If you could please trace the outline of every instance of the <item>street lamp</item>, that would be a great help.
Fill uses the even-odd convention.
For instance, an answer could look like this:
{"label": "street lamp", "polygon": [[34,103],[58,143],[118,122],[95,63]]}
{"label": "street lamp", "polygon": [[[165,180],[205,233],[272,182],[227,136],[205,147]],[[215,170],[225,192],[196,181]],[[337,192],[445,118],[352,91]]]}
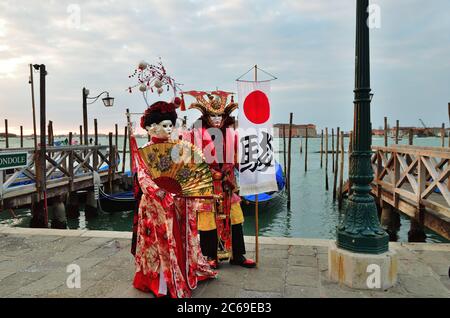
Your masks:
{"label": "street lamp", "polygon": [[370,194],[373,177],[373,170],[371,164],[372,149],[370,108],[372,97],[370,83],[370,60],[369,41],[368,12],[369,0],[357,0],[356,54],[356,59],[354,113],[353,148],[349,177],[352,184],[353,194],[350,196],[343,220],[338,227],[337,234],[337,247],[354,253],[375,254],[382,254],[388,251],[389,236],[381,227],[378,219],[377,210],[374,199]]}
{"label": "street lamp", "polygon": [[[114,104],[114,98],[109,96],[109,92],[105,91],[94,97],[89,97],[90,93],[88,89],[84,88],[83,88],[82,92],[83,100],[83,115],[84,137],[84,144],[88,146],[88,126],[87,109],[87,105],[90,104],[88,105],[95,103],[102,95],[106,94],[106,97],[102,98],[105,107],[112,107]],[[88,103],[88,101],[88,100],[92,100],[93,101]]]}

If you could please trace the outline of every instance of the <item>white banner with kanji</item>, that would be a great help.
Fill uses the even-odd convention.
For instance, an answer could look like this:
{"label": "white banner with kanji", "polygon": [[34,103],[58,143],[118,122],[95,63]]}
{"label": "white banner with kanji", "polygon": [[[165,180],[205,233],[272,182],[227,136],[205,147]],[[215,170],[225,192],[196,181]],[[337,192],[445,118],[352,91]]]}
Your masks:
{"label": "white banner with kanji", "polygon": [[276,179],[275,168],[274,136],[271,118],[270,91],[270,81],[265,82],[238,82],[239,116],[238,114],[239,140],[239,183],[241,196],[251,195],[278,190]]}

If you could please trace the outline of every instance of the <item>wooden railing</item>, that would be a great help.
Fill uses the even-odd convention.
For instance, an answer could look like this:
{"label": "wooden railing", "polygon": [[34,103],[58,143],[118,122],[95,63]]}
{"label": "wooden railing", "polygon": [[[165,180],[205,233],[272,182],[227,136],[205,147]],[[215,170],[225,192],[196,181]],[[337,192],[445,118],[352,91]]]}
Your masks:
{"label": "wooden railing", "polygon": [[383,200],[383,193],[390,193],[389,202],[393,206],[414,218],[423,221],[424,217],[424,213],[432,213],[436,217],[442,220],[448,229],[450,218],[450,185],[449,181],[450,173],[450,149],[446,148],[410,146],[395,145],[387,147],[373,147],[374,153],[372,160],[372,164],[374,172],[374,179],[372,187],[372,191],[379,200]]}
{"label": "wooden railing", "polygon": [[[77,179],[84,178],[92,175],[94,171],[109,175],[108,180],[113,180],[118,168],[118,153],[114,146],[64,146],[62,147],[47,147],[45,155],[45,178],[47,186],[59,182],[66,181],[69,185],[68,191],[73,191],[73,184]],[[25,167],[0,171],[3,175],[3,184],[0,184],[0,197],[2,198],[14,196],[14,193],[19,193],[37,191],[36,185],[39,185],[36,163],[37,162],[34,148],[19,148],[13,149],[1,149],[0,154],[5,153],[24,152],[28,152],[28,162]]]}

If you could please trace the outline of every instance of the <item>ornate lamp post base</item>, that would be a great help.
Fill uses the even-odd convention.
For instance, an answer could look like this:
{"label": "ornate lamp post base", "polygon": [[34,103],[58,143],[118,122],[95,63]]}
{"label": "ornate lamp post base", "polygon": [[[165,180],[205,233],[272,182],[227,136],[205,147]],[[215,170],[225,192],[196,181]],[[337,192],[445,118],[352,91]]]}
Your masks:
{"label": "ornate lamp post base", "polygon": [[394,286],[397,282],[398,259],[395,251],[389,251],[385,253],[376,255],[370,254],[354,253],[337,247],[336,243],[332,242],[329,248],[328,261],[329,272],[328,272],[330,280],[347,286],[354,289],[377,290],[386,290]]}
{"label": "ornate lamp post base", "polygon": [[338,228],[337,235],[337,246],[350,252],[372,254],[381,254],[388,251],[389,236],[381,227],[378,219],[376,206],[372,197],[367,195],[361,197],[356,193],[349,199],[344,220]]}

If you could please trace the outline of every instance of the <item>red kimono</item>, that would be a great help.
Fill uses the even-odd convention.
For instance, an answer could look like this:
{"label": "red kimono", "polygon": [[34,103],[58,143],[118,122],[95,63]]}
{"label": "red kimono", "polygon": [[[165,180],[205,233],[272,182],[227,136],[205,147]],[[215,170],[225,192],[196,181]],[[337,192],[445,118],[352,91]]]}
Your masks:
{"label": "red kimono", "polygon": [[[138,213],[135,219],[135,259],[136,271],[133,284],[135,288],[144,291],[151,291],[157,298],[168,295],[174,298],[183,298],[191,296],[191,291],[196,288],[198,281],[216,277],[217,273],[213,272],[201,252],[198,237],[196,221],[196,214],[193,206],[195,203],[188,199],[174,197],[167,192],[162,200],[157,194],[161,190],[151,179],[147,171],[146,165],[140,157],[135,137],[131,136],[130,144],[132,153],[133,169],[136,174],[139,187],[142,194],[139,201]],[[153,138],[150,144],[165,141]]]}

